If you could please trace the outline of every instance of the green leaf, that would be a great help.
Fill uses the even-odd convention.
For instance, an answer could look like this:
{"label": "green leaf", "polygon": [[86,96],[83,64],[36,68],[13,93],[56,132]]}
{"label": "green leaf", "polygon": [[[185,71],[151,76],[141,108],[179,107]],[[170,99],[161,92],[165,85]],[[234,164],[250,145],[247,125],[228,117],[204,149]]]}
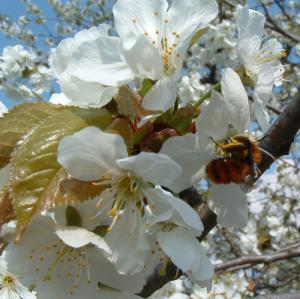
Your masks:
{"label": "green leaf", "polygon": [[56,206],[65,205],[75,205],[76,203],[85,201],[96,197],[101,194],[105,187],[101,184],[97,184],[97,182],[91,182],[81,181],[71,178],[65,170],[64,168],[60,168],[60,169],[47,185],[44,189],[42,194],[40,198],[40,202],[45,203],[45,208],[52,208]]}
{"label": "green leaf", "polygon": [[64,136],[69,135],[87,126],[96,126],[104,130],[111,121],[111,115],[107,110],[101,109],[85,109],[72,107],[70,111],[64,111],[46,119],[38,125],[32,128],[29,133],[24,136],[12,155],[11,163],[10,184],[11,193],[13,200],[13,205],[17,221],[18,237],[20,238],[25,226],[30,222],[34,215],[48,205],[49,196],[43,196],[43,192],[51,183],[62,166],[57,161],[57,148],[60,141]]}
{"label": "green leaf", "polygon": [[196,115],[196,108],[192,105],[188,105],[179,109],[178,109],[169,123],[170,126],[174,129],[181,134],[184,134],[188,132],[193,120]]}
{"label": "green leaf", "polygon": [[147,94],[150,89],[151,89],[155,82],[149,79],[144,79],[143,82],[142,88],[140,92],[140,95],[143,97]]}
{"label": "green leaf", "polygon": [[47,118],[56,114],[65,109],[64,106],[53,105],[45,103],[27,103],[22,105],[17,106],[0,118],[0,169],[4,166],[9,163],[10,156],[16,144],[22,136],[41,121],[43,121]]}

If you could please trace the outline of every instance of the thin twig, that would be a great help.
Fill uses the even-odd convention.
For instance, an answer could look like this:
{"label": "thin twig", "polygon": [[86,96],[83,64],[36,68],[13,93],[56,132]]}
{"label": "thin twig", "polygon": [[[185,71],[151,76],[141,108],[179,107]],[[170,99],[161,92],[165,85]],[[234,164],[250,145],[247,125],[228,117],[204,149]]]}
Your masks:
{"label": "thin twig", "polygon": [[258,264],[265,264],[269,265],[270,264],[281,260],[285,260],[293,258],[300,257],[300,248],[298,247],[297,249],[293,249],[285,251],[279,251],[273,254],[266,255],[248,256],[241,257],[233,260],[229,261],[216,265],[215,266],[215,271],[216,273],[225,272],[232,272],[243,269],[251,267]]}

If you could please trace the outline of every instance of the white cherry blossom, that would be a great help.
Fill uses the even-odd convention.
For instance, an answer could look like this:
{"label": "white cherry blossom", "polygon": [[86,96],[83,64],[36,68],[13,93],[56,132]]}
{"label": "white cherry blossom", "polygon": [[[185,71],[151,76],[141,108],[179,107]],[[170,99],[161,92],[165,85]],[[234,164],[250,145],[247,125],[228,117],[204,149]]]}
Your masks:
{"label": "white cherry blossom", "polygon": [[88,127],[70,136],[63,138],[58,147],[58,160],[73,178],[85,181],[92,181],[106,187],[97,206],[99,211],[96,216],[109,213],[112,221],[104,238],[112,251],[112,256],[108,256],[109,260],[114,263],[120,273],[136,273],[143,270],[149,246],[145,233],[143,213],[147,205],[154,204],[155,198],[147,197],[147,191],[152,189],[156,183],[166,187],[170,186],[173,180],[180,176],[182,170],[180,166],[166,155],[142,152],[137,155],[128,157],[127,149],[121,136],[114,134],[106,133],[95,127]]}
{"label": "white cherry blossom", "polygon": [[126,61],[137,77],[142,78],[148,78],[157,81],[147,94],[143,100],[143,105],[146,109],[153,110],[166,110],[174,103],[176,96],[177,82],[181,74],[182,63],[187,49],[194,34],[200,29],[205,27],[216,17],[218,10],[216,2],[204,0],[198,1],[189,0],[185,1],[175,0],[168,6],[168,2],[164,0],[155,1],[151,0],[145,2],[141,0],[136,1],[122,0],[118,0],[113,9],[116,29],[122,40],[123,53]]}
{"label": "white cherry blossom", "polygon": [[[144,283],[144,277],[142,273],[137,275],[120,275],[117,271],[112,263],[110,263],[104,255],[105,253],[109,255],[111,251],[108,245],[102,237],[84,227],[65,225],[66,217],[60,212],[65,210],[61,208],[59,213],[54,212],[54,218],[63,224],[58,224],[50,216],[38,216],[27,228],[21,241],[16,244],[13,242],[14,234],[9,230],[7,235],[1,236],[10,242],[4,253],[4,257],[7,262],[7,266],[9,270],[16,274],[25,285],[32,286],[41,298],[50,299],[54,297],[73,298],[82,298],[82,296],[90,296],[91,298],[107,294],[101,286],[102,285],[119,290],[124,290],[134,293],[140,291]],[[97,199],[84,204],[80,204],[76,205],[79,215],[82,216],[82,225],[86,224],[94,214],[94,209]],[[95,228],[95,222],[93,226],[89,223],[90,226]],[[108,295],[107,298],[115,298]],[[103,224],[98,221],[98,225]],[[120,291],[115,294],[122,293]]]}
{"label": "white cherry blossom", "polygon": [[[75,53],[70,72],[73,76],[87,82],[96,82],[110,86],[119,86],[135,78],[142,79],[146,78],[156,81],[154,85],[143,99],[142,104],[147,110],[164,111],[173,105],[176,98],[177,82],[180,76],[184,55],[194,34],[200,29],[205,27],[216,17],[218,10],[216,2],[212,0],[192,0],[184,1],[174,0],[169,7],[167,0],[160,0],[156,1],[150,0],[145,1],[141,0],[134,1],[124,0],[118,0],[113,8],[116,30],[120,37],[110,37],[111,41],[115,41],[115,47],[109,45],[109,38],[99,38],[85,42]],[[118,50],[121,50],[122,61],[119,61]]]}
{"label": "white cherry blossom", "polygon": [[268,114],[266,107],[267,103],[271,97],[273,85],[278,86],[282,85],[284,69],[279,59],[285,56],[285,51],[280,43],[274,38],[266,40],[264,37],[264,32],[265,16],[259,12],[252,10],[246,6],[244,7],[239,7],[237,21],[238,36],[237,53],[239,58],[245,69],[245,73],[250,79],[255,87],[253,96],[254,102],[254,111],[258,122],[265,132],[270,126],[270,117]]}
{"label": "white cherry blossom", "polygon": [[175,265],[189,276],[194,281],[199,284],[211,280],[214,272],[212,264],[206,255],[206,251],[197,239],[204,230],[203,225],[197,212],[185,202],[169,193],[160,189],[147,190],[147,198],[155,198],[154,206],[148,206],[146,212],[147,216],[149,232],[155,232],[158,243],[168,258],[170,258]]}

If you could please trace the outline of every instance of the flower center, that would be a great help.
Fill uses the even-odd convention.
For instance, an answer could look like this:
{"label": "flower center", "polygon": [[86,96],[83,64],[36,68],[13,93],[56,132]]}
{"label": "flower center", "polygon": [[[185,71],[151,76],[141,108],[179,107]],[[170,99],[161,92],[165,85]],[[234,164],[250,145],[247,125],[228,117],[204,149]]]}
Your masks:
{"label": "flower center", "polygon": [[[162,59],[164,71],[164,75],[168,76],[176,72],[176,61],[180,56],[178,49],[178,45],[180,41],[180,36],[178,32],[174,31],[173,33],[169,33],[167,29],[168,29],[169,20],[166,17],[163,21],[162,32],[157,28],[153,30],[150,32],[146,30],[143,26],[142,22],[139,22],[138,17],[132,18],[132,21],[134,26],[136,27],[137,31],[144,30],[144,36],[146,36],[151,44],[159,49]],[[154,11],[153,14],[158,19],[161,17],[159,11]],[[160,20],[157,22],[160,23]]]}
{"label": "flower center", "polygon": [[7,289],[16,292],[16,281],[15,277],[8,273],[7,274],[1,275],[0,276],[0,290],[5,289]]}
{"label": "flower center", "polygon": [[96,206],[99,210],[97,214],[93,218],[97,217],[105,211],[108,211],[108,215],[113,218],[111,224],[107,230],[110,231],[117,220],[122,217],[122,211],[128,209],[132,210],[132,213],[139,212],[143,213],[146,204],[147,204],[146,200],[143,195],[143,188],[147,185],[141,179],[137,178],[134,174],[129,171],[117,172],[109,171],[103,176],[97,184],[100,184],[106,186],[106,190],[110,192],[103,192],[99,201]]}
{"label": "flower center", "polygon": [[276,50],[274,49],[263,49],[262,47],[261,51],[254,56],[254,60],[255,64],[259,65],[275,61],[276,60],[278,60],[284,57],[286,57],[287,54],[285,49]]}
{"label": "flower center", "polygon": [[28,258],[34,266],[36,274],[41,274],[42,281],[45,283],[54,279],[64,279],[70,280],[70,294],[73,295],[79,285],[82,276],[82,272],[86,272],[86,275],[88,283],[91,283],[89,264],[88,254],[87,250],[89,245],[84,247],[78,248],[73,248],[66,245],[61,240],[57,240],[51,244],[48,244],[38,252],[37,250],[33,249],[29,252]]}
{"label": "flower center", "polygon": [[179,39],[179,35],[176,31],[172,33],[173,37],[173,44],[167,37],[163,37],[161,41],[161,50],[164,68],[164,72],[166,75],[170,75],[174,73],[175,73],[176,67],[176,59],[180,57],[179,52],[178,54],[177,48],[176,39]]}
{"label": "flower center", "polygon": [[[282,58],[287,56],[286,50],[284,49],[275,49],[276,45],[277,44],[273,44],[273,49],[269,47],[263,48],[258,51],[253,57],[252,64],[247,66],[246,67],[246,74],[250,77],[254,84],[256,84],[255,83],[257,79],[257,72],[258,74],[260,68],[264,65],[281,59]],[[284,68],[280,64],[274,66],[274,76],[277,76],[276,80],[278,81],[282,81],[282,77],[284,72]]]}
{"label": "flower center", "polygon": [[135,201],[139,190],[139,186],[140,184],[138,179],[129,172],[125,173],[127,174],[122,175],[119,177],[115,178],[112,183],[112,189],[113,187],[116,191],[117,196],[120,194],[122,198],[126,198],[126,200]]}

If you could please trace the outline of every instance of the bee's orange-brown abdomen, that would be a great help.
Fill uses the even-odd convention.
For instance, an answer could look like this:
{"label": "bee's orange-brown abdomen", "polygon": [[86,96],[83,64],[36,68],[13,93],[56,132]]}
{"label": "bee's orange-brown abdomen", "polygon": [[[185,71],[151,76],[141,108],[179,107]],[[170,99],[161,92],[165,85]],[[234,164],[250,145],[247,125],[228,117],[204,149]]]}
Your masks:
{"label": "bee's orange-brown abdomen", "polygon": [[206,172],[208,176],[211,181],[217,184],[226,184],[230,183],[231,177],[230,179],[230,174],[228,170],[227,164],[225,160],[226,159],[220,158],[218,159],[217,159],[210,161],[206,167]]}
{"label": "bee's orange-brown abdomen", "polygon": [[249,175],[251,167],[245,160],[239,159],[229,159],[220,158],[210,161],[206,167],[206,172],[209,179],[213,182],[218,184],[241,183],[247,175]]}

